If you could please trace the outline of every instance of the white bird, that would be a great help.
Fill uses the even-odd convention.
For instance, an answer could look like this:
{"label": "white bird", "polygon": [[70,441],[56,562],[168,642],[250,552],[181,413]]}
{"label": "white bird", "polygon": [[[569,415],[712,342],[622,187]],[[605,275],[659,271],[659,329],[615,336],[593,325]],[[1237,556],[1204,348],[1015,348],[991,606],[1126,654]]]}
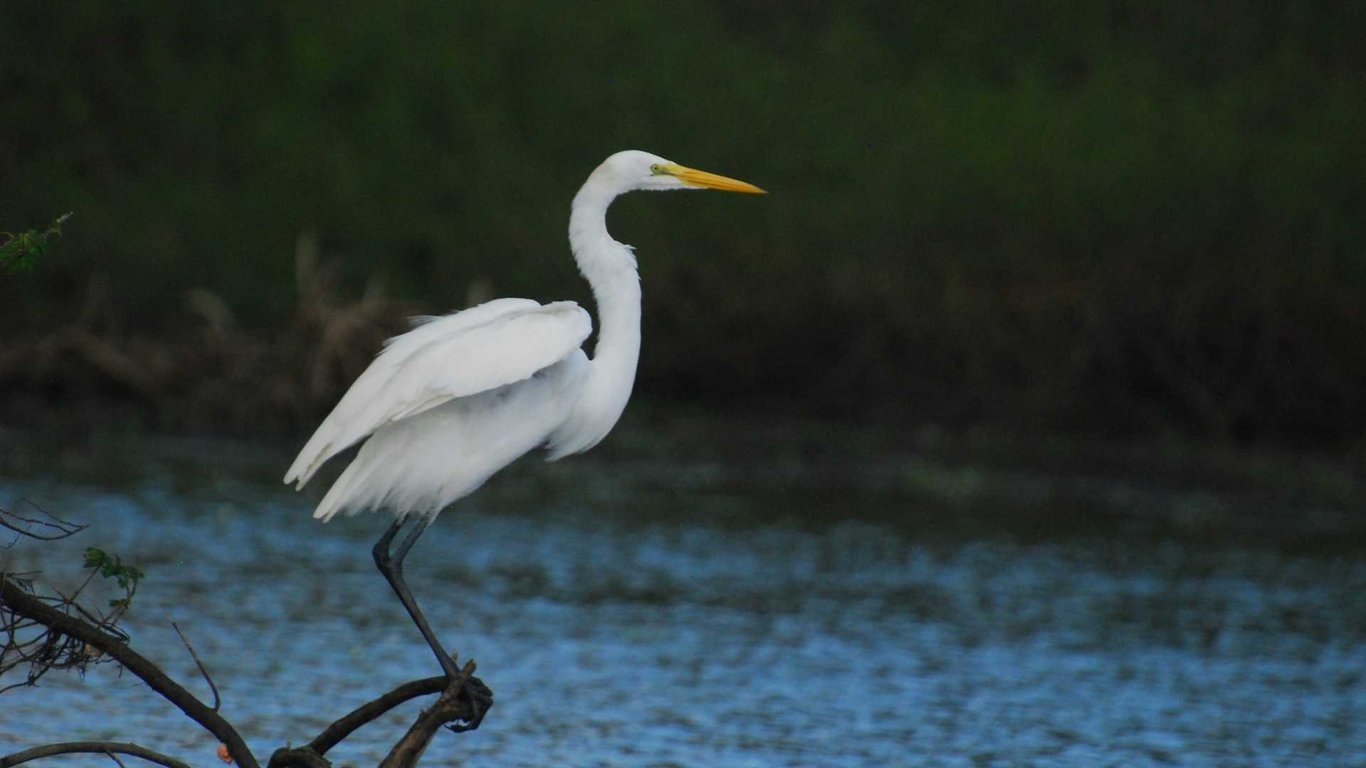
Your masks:
{"label": "white bird", "polygon": [[[374,560],[451,679],[459,679],[455,664],[436,639],[403,580],[402,563],[409,549],[442,509],[479,488],[492,475],[533,449],[545,447],[548,461],[586,451],[603,439],[619,419],[632,391],[641,340],[641,293],[633,247],[615,241],[606,230],[606,212],[615,197],[634,190],[714,189],[757,194],[765,191],[749,183],[685,167],[644,151],[622,151],[609,157],[591,173],[570,206],[569,242],[580,272],[591,286],[601,325],[592,358],[579,347],[593,331],[589,313],[572,301],[541,304],[529,299],[503,298],[442,317],[418,319],[415,328],[392,339],[353,384],[300,452],[283,479],[300,489],[327,460],[360,441],[366,441],[319,504],[313,516],[326,521],[337,514],[386,509],[397,518],[373,548]],[[391,552],[394,537],[409,519],[414,526]]]}

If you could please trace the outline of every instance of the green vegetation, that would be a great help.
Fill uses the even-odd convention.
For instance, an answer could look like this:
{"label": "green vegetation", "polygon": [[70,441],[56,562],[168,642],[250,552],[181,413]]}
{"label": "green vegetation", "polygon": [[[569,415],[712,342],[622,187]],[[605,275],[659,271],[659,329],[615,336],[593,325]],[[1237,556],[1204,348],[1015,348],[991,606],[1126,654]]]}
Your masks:
{"label": "green vegetation", "polygon": [[1366,12],[1355,4],[1025,3],[594,3],[115,4],[77,0],[61,8],[17,2],[0,9],[0,208],[7,220],[34,221],[67,207],[82,210],[82,225],[23,288],[0,283],[0,328],[39,332],[61,321],[95,274],[109,283],[108,322],[129,333],[168,335],[194,329],[183,295],[196,287],[220,297],[246,328],[265,334],[297,314],[296,243],[316,235],[323,260],[338,265],[342,295],[358,296],[376,278],[417,311],[446,311],[483,284],[504,295],[587,299],[563,244],[568,198],[606,153],[633,146],[755,182],[773,193],[760,201],[696,195],[624,200],[613,210],[615,235],[640,247],[648,323],[640,391],[657,397],[720,406],[761,402],[775,408],[949,425],[1348,444],[1366,435],[1366,104]]}
{"label": "green vegetation", "polygon": [[119,556],[111,555],[96,547],[91,546],[85,549],[83,566],[104,579],[112,579],[124,593],[123,597],[109,600],[110,607],[122,611],[129,607],[138,585],[144,574],[139,568],[124,564]]}
{"label": "green vegetation", "polygon": [[31,270],[33,266],[46,252],[52,238],[61,236],[63,223],[73,214],[67,213],[57,218],[48,229],[41,231],[31,229],[20,233],[0,232],[0,273],[15,271],[23,272]]}

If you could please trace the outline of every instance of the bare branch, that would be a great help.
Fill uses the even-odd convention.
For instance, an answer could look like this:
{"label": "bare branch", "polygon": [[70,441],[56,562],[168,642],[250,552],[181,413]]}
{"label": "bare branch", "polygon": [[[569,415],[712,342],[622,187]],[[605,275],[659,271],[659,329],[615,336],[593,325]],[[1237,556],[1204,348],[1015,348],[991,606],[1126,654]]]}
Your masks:
{"label": "bare branch", "polygon": [[358,729],[398,706],[418,697],[441,692],[450,682],[444,675],[415,680],[402,685],[359,707],[331,724],[308,744],[298,747],[285,747],[277,750],[268,761],[267,768],[323,768],[331,764],[322,756],[329,750],[347,738]]}
{"label": "bare branch", "polygon": [[[456,732],[466,731],[477,727],[487,707],[492,704],[492,693],[483,683],[472,676],[475,666],[472,660],[466,662],[458,677],[448,681],[442,693],[433,706],[422,711],[407,732],[394,746],[381,764],[379,768],[410,768],[416,765],[437,731],[444,726]],[[482,705],[473,701],[472,696],[486,697]]]}
{"label": "bare branch", "polygon": [[211,676],[200,658],[188,640],[175,621],[171,621],[171,624],[197,666],[202,676],[210,688],[213,694],[214,702],[211,708],[214,712],[218,712],[221,704],[219,692]]}
{"label": "bare branch", "polygon": [[258,768],[259,764],[236,729],[222,717],[168,676],[154,664],[128,646],[125,640],[46,604],[42,599],[26,592],[7,579],[0,578],[0,604],[16,615],[30,618],[50,628],[54,636],[100,650],[139,678],[147,685],[227,745],[230,754],[241,768]]}
{"label": "bare branch", "polygon": [[[454,683],[444,675],[410,681],[364,704],[332,723],[308,744],[298,747],[280,748],[271,757],[266,768],[319,768],[330,765],[323,756],[333,747],[348,738],[361,727],[379,718],[396,707],[421,696],[443,693],[436,705],[422,714],[403,741],[408,747],[403,754],[415,761],[442,723],[469,721],[477,714],[474,704],[460,693],[466,677],[462,674],[462,679]],[[468,683],[483,691],[488,689],[478,678],[468,677]],[[473,664],[467,664],[468,673],[473,673]],[[413,749],[420,742],[421,746]]]}
{"label": "bare branch", "polygon": [[[20,501],[40,513],[40,517],[28,518],[9,511],[0,510],[0,526],[16,533],[20,536],[44,541],[52,541],[67,538],[81,531],[88,526],[70,522],[57,517],[28,499],[21,499]],[[16,525],[9,520],[19,521],[23,526]],[[13,546],[13,541],[5,547]]]}
{"label": "bare branch", "polygon": [[[13,688],[33,685],[51,669],[74,669],[82,671],[104,660],[102,655],[78,640],[54,630],[50,627],[14,611],[8,601],[0,599],[0,636],[3,640],[0,650],[0,676],[19,667],[28,666],[25,678],[19,682],[0,687],[0,693]],[[114,636],[127,639],[113,622],[90,614],[60,594],[54,597],[35,594],[30,574],[12,574],[0,573],[0,579],[7,586],[49,606],[55,611],[69,615],[75,613],[86,616],[92,625]]]}
{"label": "bare branch", "polygon": [[[56,589],[45,595],[35,590],[35,573],[7,573],[0,570],[0,580],[47,606],[76,620],[81,620],[101,632],[125,642],[129,638],[116,624],[127,609],[135,592],[141,572],[94,548],[87,548],[85,564],[92,570],[70,596]],[[98,649],[31,617],[18,614],[5,600],[0,600],[0,677],[21,667],[27,667],[23,680],[0,687],[0,694],[14,687],[32,686],[52,669],[85,671],[91,666],[111,659]],[[15,543],[25,538],[47,542],[68,537],[84,530],[85,526],[62,519],[31,502],[25,502],[38,513],[30,518],[0,508],[0,527],[16,533]],[[92,610],[77,601],[96,575],[115,579],[124,591],[124,598],[110,601],[111,611]]]}
{"label": "bare branch", "polygon": [[9,768],[37,759],[66,754],[103,754],[111,756],[122,754],[140,758],[167,768],[191,768],[188,764],[166,755],[132,743],[105,741],[81,741],[50,744],[36,747],[0,757],[0,768]]}
{"label": "bare branch", "polygon": [[[26,680],[0,688],[0,693],[12,687],[32,685],[50,669],[84,669],[95,662],[115,661],[221,741],[220,756],[244,768],[260,768],[258,762],[234,727],[219,714],[220,692],[201,658],[177,623],[170,622],[213,694],[213,705],[206,704],[129,646],[129,636],[116,626],[142,576],[141,571],[93,547],[87,548],[85,563],[93,572],[70,596],[54,590],[42,594],[34,589],[34,574],[0,573],[0,674],[26,664],[29,668]],[[387,768],[413,768],[442,725],[458,732],[475,728],[492,701],[491,691],[474,676],[474,662],[467,662],[456,679],[440,676],[411,681],[365,703],[329,725],[308,744],[280,749],[270,756],[268,768],[332,768],[325,754],[360,728],[408,701],[432,694],[440,694],[431,707],[423,710],[383,763]],[[0,768],[6,768],[40,758],[73,753],[103,754],[124,768],[120,755],[134,756],[169,768],[179,768],[186,763],[131,743],[89,741],[44,745],[0,757]],[[29,519],[0,511],[0,525],[22,537],[47,540],[69,536],[84,528],[42,512],[43,517]],[[89,609],[76,601],[96,574],[117,580],[126,597],[109,601],[114,610]]]}
{"label": "bare branch", "polygon": [[324,754],[334,746],[347,738],[362,726],[382,716],[394,708],[415,698],[441,692],[448,684],[448,678],[443,675],[416,680],[404,684],[361,706],[332,723],[308,745],[319,754]]}

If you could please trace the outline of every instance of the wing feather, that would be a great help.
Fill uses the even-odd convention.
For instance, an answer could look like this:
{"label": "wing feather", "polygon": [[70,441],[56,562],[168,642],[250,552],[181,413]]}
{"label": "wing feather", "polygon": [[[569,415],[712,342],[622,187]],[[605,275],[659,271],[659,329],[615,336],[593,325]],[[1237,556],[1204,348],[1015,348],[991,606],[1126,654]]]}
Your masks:
{"label": "wing feather", "polygon": [[384,425],[416,415],[454,399],[465,397],[520,381],[560,361],[579,347],[592,331],[589,314],[572,301],[543,305],[528,299],[499,299],[444,317],[419,319],[420,325],[387,341],[383,350],[354,383],[308,441],[284,477],[301,488],[323,463]]}

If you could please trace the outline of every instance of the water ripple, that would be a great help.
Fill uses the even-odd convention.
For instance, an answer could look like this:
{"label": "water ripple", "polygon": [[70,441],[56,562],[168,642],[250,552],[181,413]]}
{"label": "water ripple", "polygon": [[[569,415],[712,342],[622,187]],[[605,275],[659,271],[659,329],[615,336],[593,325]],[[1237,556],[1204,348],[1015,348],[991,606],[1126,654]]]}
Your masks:
{"label": "water ripple", "polygon": [[[1080,533],[1047,538],[953,531],[939,536],[896,519],[936,514],[898,497],[873,513],[802,515],[791,496],[738,487],[723,494],[680,492],[663,504],[652,489],[603,497],[494,491],[437,522],[409,560],[411,583],[443,636],[464,655],[475,656],[498,701],[484,729],[462,737],[442,736],[431,750],[432,763],[511,766],[1085,766],[1339,766],[1366,755],[1366,567],[1359,557],[1292,554],[1270,547]],[[130,486],[66,485],[40,477],[0,485],[0,507],[27,496],[93,525],[76,543],[4,551],[8,567],[42,567],[57,583],[78,577],[71,567],[79,548],[93,544],[121,553],[149,571],[128,626],[138,647],[194,688],[197,675],[167,623],[174,618],[186,629],[222,687],[224,708],[261,752],[308,737],[346,709],[405,679],[432,674],[435,665],[369,562],[369,543],[385,522],[373,516],[321,526],[308,519],[306,502],[250,483],[214,482],[209,489],[153,477]],[[41,689],[6,693],[0,728],[0,751],[52,739],[131,738],[208,765],[215,746],[129,677],[105,668],[86,677],[51,676]],[[339,765],[373,765],[415,712],[411,706],[370,727],[334,753]],[[613,487],[598,465],[586,464],[586,486]]]}

